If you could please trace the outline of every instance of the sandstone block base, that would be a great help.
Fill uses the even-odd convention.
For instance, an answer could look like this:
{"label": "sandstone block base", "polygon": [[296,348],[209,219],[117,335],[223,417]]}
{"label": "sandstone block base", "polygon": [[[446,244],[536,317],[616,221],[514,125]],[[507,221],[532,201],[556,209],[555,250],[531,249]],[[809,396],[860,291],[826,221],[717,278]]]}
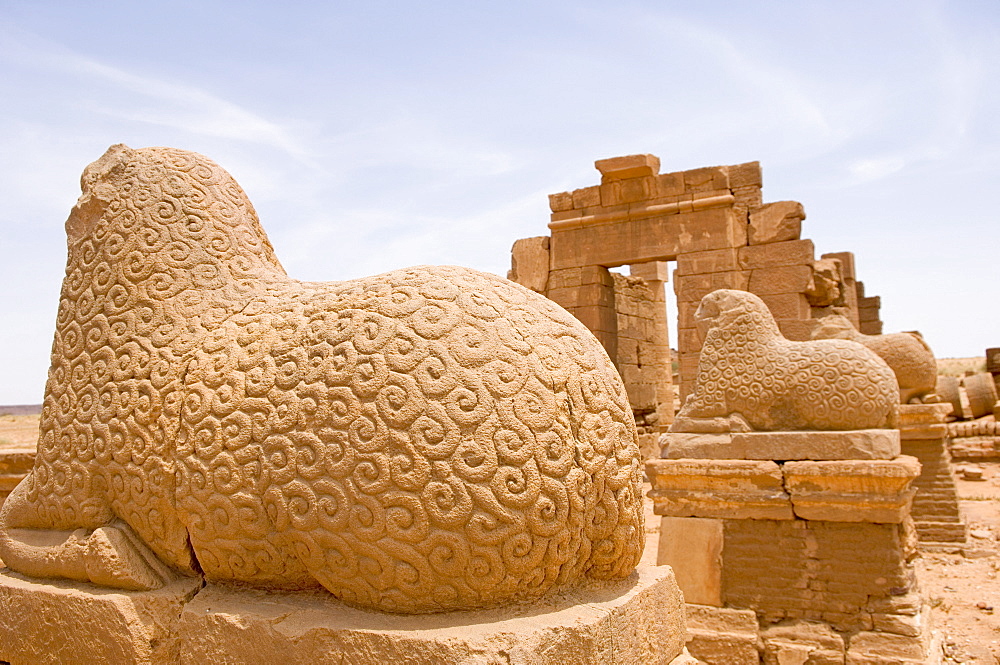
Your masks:
{"label": "sandstone block base", "polygon": [[789,462],[782,466],[786,486],[797,517],[812,520],[883,523],[902,523],[909,514],[914,491],[910,484],[920,474],[920,464],[914,457],[900,456],[893,460]]}
{"label": "sandstone block base", "polygon": [[77,663],[117,665],[177,663],[179,655],[178,621],[183,605],[201,589],[201,579],[184,579],[152,592],[124,592],[102,588],[88,584],[48,580],[31,580],[5,569],[0,571],[0,660],[16,665],[59,665]]}
{"label": "sandstone block base", "polygon": [[661,445],[664,450],[663,456],[673,459],[687,458],[710,459],[784,460],[864,460],[893,459],[900,454],[900,430],[888,429],[868,429],[864,430],[830,431],[789,431],[771,432],[761,431],[725,434],[666,433],[661,438]]}
{"label": "sandstone block base", "polygon": [[646,461],[646,471],[652,487],[648,495],[654,501],[654,512],[659,515],[679,517],[709,517],[751,519],[793,519],[792,503],[784,489],[781,469],[775,462],[760,460],[657,459]]}
{"label": "sandstone block base", "polygon": [[80,663],[204,664],[246,665],[258,663],[384,665],[388,663],[427,664],[484,664],[653,663],[669,664],[682,654],[686,636],[682,596],[668,567],[643,566],[623,582],[566,591],[542,602],[491,610],[411,616],[386,614],[349,608],[320,592],[274,593],[209,585],[201,589],[199,580],[190,580],[153,593],[111,592],[91,586],[32,582],[9,573],[0,575],[0,658],[14,665]]}
{"label": "sandstone block base", "polygon": [[687,608],[689,635],[688,649],[692,656],[709,665],[759,665],[761,644],[757,617],[753,610],[710,607],[688,603]]}

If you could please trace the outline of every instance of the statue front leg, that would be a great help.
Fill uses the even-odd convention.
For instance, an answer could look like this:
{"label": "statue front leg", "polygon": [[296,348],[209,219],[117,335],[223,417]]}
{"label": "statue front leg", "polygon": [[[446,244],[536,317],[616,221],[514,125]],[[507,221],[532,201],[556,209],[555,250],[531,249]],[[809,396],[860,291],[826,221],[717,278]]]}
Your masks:
{"label": "statue front leg", "polygon": [[25,478],[6,499],[0,512],[0,558],[10,569],[31,577],[68,579],[128,590],[147,590],[162,587],[171,573],[138,538],[127,525],[119,521],[93,529],[79,528],[72,531],[24,527],[37,524],[35,506],[26,499],[29,479]]}

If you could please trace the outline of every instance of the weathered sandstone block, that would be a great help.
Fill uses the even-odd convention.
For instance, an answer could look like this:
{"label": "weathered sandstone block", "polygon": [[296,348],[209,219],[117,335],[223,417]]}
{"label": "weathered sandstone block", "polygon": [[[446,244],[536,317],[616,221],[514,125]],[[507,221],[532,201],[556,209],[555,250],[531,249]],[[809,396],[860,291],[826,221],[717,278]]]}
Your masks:
{"label": "weathered sandstone block", "polygon": [[811,280],[804,294],[813,307],[826,307],[838,305],[843,305],[844,280],[841,270],[841,263],[839,259],[824,258],[812,262],[812,275]]}
{"label": "weathered sandstone block", "polygon": [[35,448],[12,448],[0,450],[0,507],[11,492],[30,471],[34,464],[36,453]]}
{"label": "weathered sandstone block", "polygon": [[764,647],[763,661],[764,665],[785,665],[792,663],[843,664],[845,655],[845,642],[842,636],[831,629],[826,623],[793,620],[766,627],[760,632]]}
{"label": "weathered sandstone block", "polygon": [[862,345],[844,340],[790,341],[783,337],[766,306],[759,297],[742,291],[718,290],[703,297],[695,317],[705,341],[701,350],[695,392],[688,397],[671,428],[673,432],[715,432],[758,430],[856,430],[895,427],[899,394],[895,376],[882,359]]}
{"label": "weathered sandstone block", "polygon": [[229,174],[202,155],[165,148],[132,149],[118,144],[84,171],[81,195],[67,220],[68,254],[35,465],[0,510],[0,557],[11,569],[36,577],[68,578],[127,589],[158,588],[179,574],[281,589],[320,588],[356,606],[409,613],[490,606],[540,597],[556,586],[592,579],[616,580],[629,576],[641,556],[644,539],[635,423],[619,376],[595,337],[568,313],[538,294],[495,276],[456,267],[417,267],[339,283],[300,282],[285,275],[247,197]]}
{"label": "weathered sandstone block", "polygon": [[900,454],[900,434],[899,430],[879,429],[868,430],[761,432],[734,432],[726,434],[710,434],[670,433],[662,435],[661,444],[667,458],[774,460],[842,460],[892,459]]}
{"label": "weathered sandstone block", "polygon": [[788,462],[782,465],[785,486],[790,496],[796,516],[803,519],[837,522],[901,523],[909,514],[910,506],[915,490],[910,486],[920,472],[920,464],[914,457],[900,456],[892,460],[836,461],[808,461]]}
{"label": "weathered sandstone block", "polygon": [[756,614],[751,610],[741,610],[688,603],[686,607],[689,633],[688,651],[701,662],[711,665],[759,665],[761,644],[760,633]]}
{"label": "weathered sandstone block", "polygon": [[653,176],[659,174],[660,161],[657,156],[649,154],[638,154],[604,159],[595,161],[594,165],[602,175],[602,180],[616,180],[646,176]]}
{"label": "weathered sandstone block", "polygon": [[290,665],[380,665],[405,662],[414,665],[477,665],[498,662],[520,665],[581,663],[596,665],[614,662],[669,664],[682,653],[685,637],[683,600],[669,567],[641,566],[631,577],[606,584],[586,584],[549,599],[488,610],[458,611],[421,616],[388,614],[347,607],[322,591],[276,592],[209,585],[202,590],[197,579],[183,580],[151,592],[114,592],[87,584],[29,582],[9,574],[0,574],[0,659],[34,665],[85,663],[99,665],[201,665],[207,663],[280,663]]}
{"label": "weathered sandstone block", "polygon": [[668,459],[646,461],[647,474],[653,484],[648,496],[653,500],[655,514],[682,517],[721,517],[737,519],[793,519],[792,509],[788,494],[784,490],[780,466],[770,461]]}
{"label": "weathered sandstone block", "polygon": [[799,239],[801,231],[801,223],[805,218],[805,213],[802,204],[794,201],[780,201],[766,204],[751,212],[748,233],[749,244],[754,245],[795,240]]}
{"label": "weathered sandstone block", "polygon": [[723,534],[723,524],[721,519],[663,516],[661,520],[656,562],[658,566],[669,566],[674,572],[685,602],[716,606],[721,606],[721,577]]}
{"label": "weathered sandstone block", "polygon": [[189,578],[177,580],[159,589],[145,592],[126,592],[64,581],[32,581],[12,572],[0,570],[0,660],[15,664],[46,665],[65,665],[69,663],[86,663],[94,665],[165,665],[179,662],[178,622],[183,606],[201,587],[200,580]]}
{"label": "weathered sandstone block", "polygon": [[548,282],[549,272],[549,236],[544,236],[520,239],[514,242],[511,252],[511,269],[508,273],[507,278],[538,293],[545,294]]}

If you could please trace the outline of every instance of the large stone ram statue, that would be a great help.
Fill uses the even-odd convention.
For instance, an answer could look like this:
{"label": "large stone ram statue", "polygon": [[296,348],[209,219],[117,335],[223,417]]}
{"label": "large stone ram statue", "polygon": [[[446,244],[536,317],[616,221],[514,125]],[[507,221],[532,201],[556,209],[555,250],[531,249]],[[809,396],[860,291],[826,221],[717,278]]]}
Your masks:
{"label": "large stone ram statue", "polygon": [[300,282],[285,275],[248,199],[230,175],[202,155],[166,148],[131,149],[117,144],[83,172],[81,197],[66,222],[68,254],[34,469],[7,499],[0,514],[0,557],[10,568],[30,576],[66,578],[126,589],[154,589],[178,573],[278,589],[326,588],[336,597],[360,607],[408,613],[482,607],[541,596],[554,587],[586,577],[608,579],[627,577],[639,561],[643,540],[638,449],[632,415],[621,380],[597,340],[568,313],[541,296],[499,277],[458,267],[417,267],[339,283]]}
{"label": "large stone ram statue", "polygon": [[695,389],[678,414],[670,431],[680,432],[774,431],[787,430],[848,430],[896,427],[899,389],[893,372],[879,356],[860,344],[843,340],[790,341],[784,338],[767,307],[759,297],[748,292],[722,289],[707,294],[700,303],[695,318],[703,338]]}

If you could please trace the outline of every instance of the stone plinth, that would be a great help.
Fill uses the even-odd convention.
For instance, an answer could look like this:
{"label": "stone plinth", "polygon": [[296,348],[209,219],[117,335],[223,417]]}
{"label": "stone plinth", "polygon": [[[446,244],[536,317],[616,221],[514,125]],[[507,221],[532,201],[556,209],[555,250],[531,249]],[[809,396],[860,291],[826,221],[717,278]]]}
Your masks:
{"label": "stone plinth", "polygon": [[384,665],[388,663],[428,664],[543,663],[669,663],[681,656],[686,636],[682,598],[669,567],[640,566],[633,576],[621,582],[566,591],[542,602],[495,609],[413,616],[380,613],[347,607],[323,592],[273,593],[200,584],[200,580],[183,581],[154,592],[112,592],[85,584],[31,582],[10,573],[0,576],[0,659],[16,663],[126,663],[159,664],[248,663]]}
{"label": "stone plinth", "polygon": [[[929,633],[910,562],[915,542],[909,513],[921,464],[913,457],[899,454],[899,430],[864,430],[839,432],[670,433],[664,436],[664,455],[697,454],[699,458],[661,459],[646,462],[655,513],[662,516],[657,562],[672,566],[689,607],[690,654],[709,664],[886,662],[874,652],[881,644],[901,663],[916,663],[927,654]],[[748,457],[766,450],[774,459],[718,459],[710,456]],[[864,459],[837,459],[852,454],[865,455]]]}
{"label": "stone plinth", "polygon": [[0,450],[0,507],[4,500],[31,469],[34,463],[36,452],[34,448],[12,448]]}
{"label": "stone plinth", "polygon": [[0,571],[0,661],[7,661],[15,665],[64,665],[79,663],[94,665],[144,665],[177,663],[180,654],[179,619],[183,605],[201,589],[201,579],[184,579],[149,592],[125,592],[98,587],[90,584],[50,580],[31,580],[5,569]]}
{"label": "stone plinth", "polygon": [[647,461],[647,474],[652,485],[649,495],[653,500],[655,514],[678,517],[724,517],[750,519],[793,519],[793,513],[789,495],[784,491],[780,466],[771,461],[682,459],[676,460],[659,459]]}
{"label": "stone plinth", "polygon": [[920,473],[920,464],[914,457],[901,456],[893,460],[796,461],[783,464],[782,470],[795,514],[802,519],[844,522],[902,523],[909,514],[911,502],[915,491],[910,484]]}
{"label": "stone plinth", "polygon": [[920,543],[933,547],[939,544],[961,545],[967,541],[966,526],[960,512],[956,483],[951,468],[951,459],[947,444],[947,426],[944,421],[951,409],[951,404],[909,404],[900,406],[900,433],[903,452],[919,460],[922,470],[913,483],[916,493],[913,500],[911,513]]}
{"label": "stone plinth", "polygon": [[661,445],[665,456],[672,459],[689,458],[718,459],[773,460],[888,460],[897,457],[901,452],[899,431],[894,429],[865,429],[840,431],[760,431],[710,435],[683,433],[667,433],[661,436]]}

